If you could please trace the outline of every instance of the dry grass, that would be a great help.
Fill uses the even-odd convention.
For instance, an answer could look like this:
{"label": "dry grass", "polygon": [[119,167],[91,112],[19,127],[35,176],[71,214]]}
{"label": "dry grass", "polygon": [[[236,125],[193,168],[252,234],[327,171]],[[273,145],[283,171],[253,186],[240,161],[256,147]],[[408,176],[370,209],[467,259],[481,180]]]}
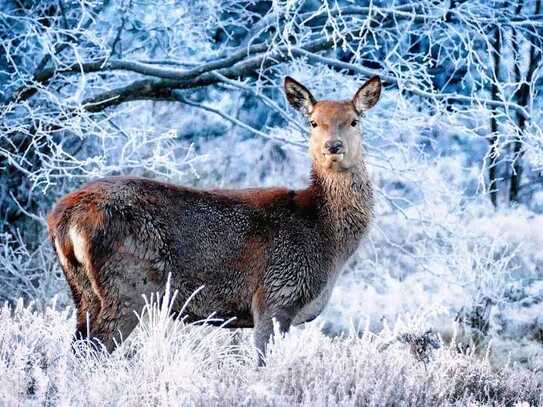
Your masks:
{"label": "dry grass", "polygon": [[142,322],[136,332],[112,356],[93,351],[81,342],[76,356],[69,350],[74,321],[70,310],[59,311],[54,305],[38,313],[20,303],[14,308],[5,306],[0,313],[0,405],[184,405],[207,406],[213,405],[276,406],[308,405],[313,406],[389,406],[480,405],[541,405],[543,388],[526,372],[510,367],[497,371],[492,369],[487,360],[470,355],[459,354],[453,346],[430,346],[423,350],[425,358],[413,350],[412,343],[405,336],[397,340],[395,334],[387,333],[331,338],[322,334],[318,326],[309,325],[303,329],[296,329],[272,345],[266,368],[256,368],[249,331],[244,332],[186,325],[168,317],[167,301],[163,307],[149,306],[142,314]]}

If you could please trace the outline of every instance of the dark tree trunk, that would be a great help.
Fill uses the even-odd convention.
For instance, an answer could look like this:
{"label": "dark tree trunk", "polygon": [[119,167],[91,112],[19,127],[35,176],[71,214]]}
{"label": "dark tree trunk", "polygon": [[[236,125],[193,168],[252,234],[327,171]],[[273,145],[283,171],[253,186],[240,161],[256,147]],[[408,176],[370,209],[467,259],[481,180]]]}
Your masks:
{"label": "dark tree trunk", "polygon": [[[529,62],[525,80],[522,80],[522,75],[520,70],[519,51],[520,47],[518,41],[517,32],[513,28],[512,38],[513,46],[513,50],[515,57],[515,63],[514,67],[515,79],[518,83],[522,82],[516,93],[516,100],[519,105],[524,107],[528,105],[531,94],[531,89],[530,85],[536,67],[539,63],[541,59],[541,53],[534,42],[537,40],[533,34],[529,36],[530,40]],[[522,162],[522,157],[524,153],[522,149],[522,134],[525,129],[526,123],[526,118],[518,112],[516,114],[519,133],[513,144],[513,160],[509,194],[509,201],[519,203],[519,193],[523,169]],[[534,16],[540,14],[541,10],[541,0],[537,0],[535,4]],[[520,0],[516,9],[516,14],[520,14],[523,4]]]}
{"label": "dark tree trunk", "polygon": [[[488,187],[492,204],[497,208],[498,202],[497,164],[497,140],[498,124],[495,110],[492,114],[490,121],[490,129],[491,133],[488,139],[490,146],[490,150],[488,160],[488,172],[489,182]],[[491,89],[491,99],[497,101],[499,98],[499,90],[497,84],[500,76],[501,44],[501,33],[499,27],[496,25],[494,36],[492,57],[493,59],[493,66],[494,80]]]}

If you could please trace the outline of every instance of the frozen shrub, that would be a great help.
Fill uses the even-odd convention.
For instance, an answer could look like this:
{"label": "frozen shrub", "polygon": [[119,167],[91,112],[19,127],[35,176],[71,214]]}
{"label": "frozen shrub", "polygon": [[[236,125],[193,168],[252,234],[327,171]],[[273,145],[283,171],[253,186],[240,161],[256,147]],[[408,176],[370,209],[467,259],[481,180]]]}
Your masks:
{"label": "frozen shrub", "polygon": [[[60,311],[55,303],[39,313],[20,303],[2,307],[0,314],[0,405],[38,404],[57,405],[189,405],[206,406],[213,405],[282,406],[303,405],[316,407],[333,405],[404,406],[464,405],[472,403],[491,406],[537,405],[542,402],[542,388],[531,375],[517,367],[491,368],[487,359],[459,353],[448,345],[435,349],[431,358],[424,362],[404,344],[418,337],[406,335],[399,342],[387,330],[377,335],[366,331],[362,334],[333,338],[323,335],[317,325],[295,330],[272,343],[267,367],[257,369],[251,338],[247,333],[207,327],[186,325],[179,319],[169,318],[169,303],[176,293],[168,294],[159,306],[152,300],[141,314],[142,324],[117,351],[108,355],[80,343],[75,354],[71,351],[70,344],[74,321],[71,311]],[[387,348],[381,346],[388,341],[393,341]],[[427,332],[429,343],[434,341]]]}

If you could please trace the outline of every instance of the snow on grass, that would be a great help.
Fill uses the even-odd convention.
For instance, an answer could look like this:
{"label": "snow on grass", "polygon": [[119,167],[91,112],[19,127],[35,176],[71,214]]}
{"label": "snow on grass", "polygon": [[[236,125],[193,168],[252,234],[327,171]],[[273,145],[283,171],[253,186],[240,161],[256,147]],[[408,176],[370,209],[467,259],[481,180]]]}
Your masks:
{"label": "snow on grass", "polygon": [[415,318],[375,335],[366,330],[360,335],[347,335],[333,338],[323,334],[316,323],[295,329],[272,344],[266,368],[257,368],[250,330],[238,331],[183,324],[182,320],[169,318],[168,299],[160,306],[151,303],[142,312],[140,325],[129,339],[116,351],[110,355],[92,349],[82,342],[77,343],[75,354],[71,349],[71,337],[74,327],[74,317],[69,309],[61,310],[54,304],[41,311],[34,311],[32,305],[25,306],[20,301],[15,307],[3,306],[0,314],[0,405],[108,405],[112,406],[151,405],[186,405],[205,406],[214,405],[277,406],[310,405],[314,407],[335,405],[356,406],[417,405],[541,405],[543,388],[532,375],[518,367],[507,366],[497,370],[492,368],[487,359],[457,352],[455,341],[441,346],[436,338],[431,347],[420,334],[421,325]]}

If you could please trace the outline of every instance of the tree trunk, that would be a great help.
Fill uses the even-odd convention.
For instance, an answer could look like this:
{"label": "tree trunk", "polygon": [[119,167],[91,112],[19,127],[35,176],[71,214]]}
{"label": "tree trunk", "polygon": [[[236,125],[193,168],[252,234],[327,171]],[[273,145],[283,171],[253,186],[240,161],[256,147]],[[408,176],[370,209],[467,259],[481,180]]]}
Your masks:
{"label": "tree trunk", "polygon": [[[488,139],[490,146],[490,150],[488,160],[488,171],[489,181],[488,188],[492,204],[497,208],[498,202],[497,164],[497,137],[498,127],[496,111],[494,109],[490,121],[490,129],[491,133]],[[500,75],[501,45],[501,34],[498,25],[495,30],[492,53],[494,78],[491,89],[491,98],[495,101],[499,100],[498,93],[499,93],[498,84]]]}
{"label": "tree trunk", "polygon": [[[522,82],[516,94],[517,104],[524,107],[529,104],[531,93],[531,83],[535,69],[541,59],[541,54],[535,44],[536,38],[534,35],[530,35],[530,41],[529,62],[525,80],[523,82],[519,64],[519,47],[516,29],[513,29],[513,34],[512,38],[513,46],[513,50],[516,60],[514,67],[515,74],[515,78],[518,83]],[[518,194],[520,189],[521,179],[523,170],[522,163],[523,150],[522,149],[522,134],[525,129],[526,123],[526,118],[517,112],[516,114],[519,133],[513,144],[513,163],[510,183],[509,198],[510,202],[519,202]],[[541,0],[537,0],[535,4],[534,16],[540,14],[541,10]],[[516,11],[517,16],[522,8],[523,2],[519,1]]]}

